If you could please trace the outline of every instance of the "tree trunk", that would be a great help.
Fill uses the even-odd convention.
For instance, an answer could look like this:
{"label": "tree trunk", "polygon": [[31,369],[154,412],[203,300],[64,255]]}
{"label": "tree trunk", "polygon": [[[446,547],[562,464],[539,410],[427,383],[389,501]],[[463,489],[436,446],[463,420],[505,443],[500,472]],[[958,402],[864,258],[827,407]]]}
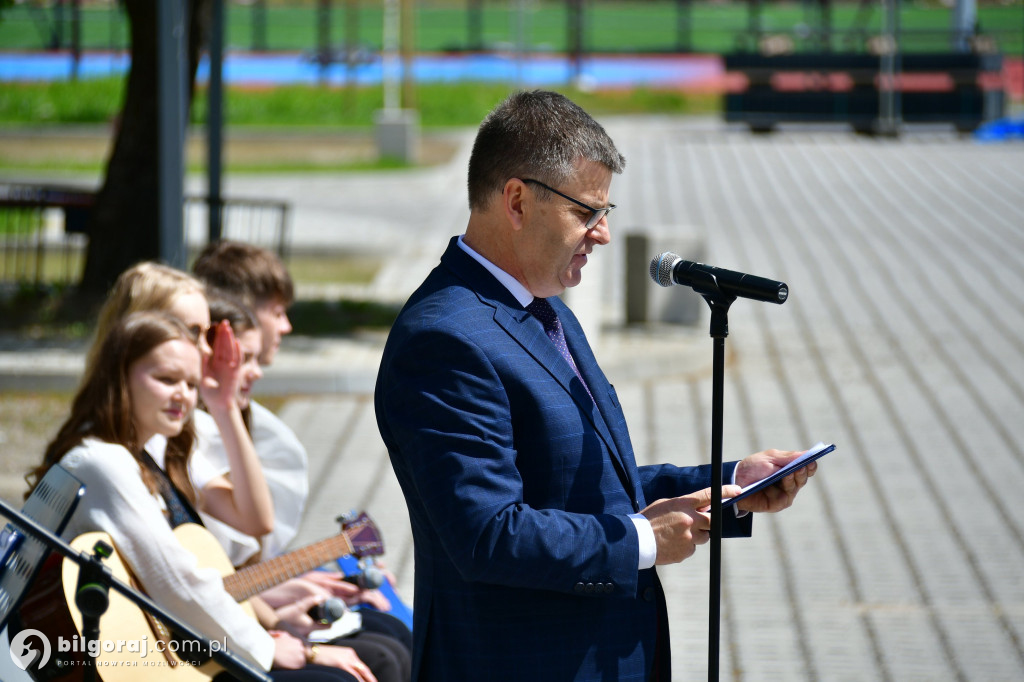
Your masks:
{"label": "tree trunk", "polygon": [[[79,289],[83,294],[105,293],[121,272],[140,261],[159,259],[159,163],[158,56],[157,27],[158,3],[166,0],[126,0],[124,4],[131,29],[131,65],[127,78],[124,103],[116,128],[116,137],[103,184],[97,196],[87,229],[89,239],[85,267]],[[189,29],[188,52],[189,106],[194,88],[198,59],[208,34],[211,0],[187,0]]]}

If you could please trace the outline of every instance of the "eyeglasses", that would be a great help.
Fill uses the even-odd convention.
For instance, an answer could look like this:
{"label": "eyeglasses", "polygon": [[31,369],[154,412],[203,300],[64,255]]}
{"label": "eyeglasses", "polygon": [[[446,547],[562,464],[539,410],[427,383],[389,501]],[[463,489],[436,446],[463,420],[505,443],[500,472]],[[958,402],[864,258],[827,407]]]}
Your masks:
{"label": "eyeglasses", "polygon": [[196,343],[198,344],[201,337],[204,335],[210,348],[213,348],[215,342],[217,330],[217,324],[214,324],[209,327],[204,328],[199,325],[193,325],[189,327],[189,331]]}
{"label": "eyeglasses", "polygon": [[522,178],[522,182],[536,184],[566,199],[591,212],[590,216],[586,222],[586,229],[590,230],[600,222],[600,220],[609,214],[616,208],[616,204],[611,204],[606,207],[600,208],[594,208],[547,185],[537,180],[528,178]]}

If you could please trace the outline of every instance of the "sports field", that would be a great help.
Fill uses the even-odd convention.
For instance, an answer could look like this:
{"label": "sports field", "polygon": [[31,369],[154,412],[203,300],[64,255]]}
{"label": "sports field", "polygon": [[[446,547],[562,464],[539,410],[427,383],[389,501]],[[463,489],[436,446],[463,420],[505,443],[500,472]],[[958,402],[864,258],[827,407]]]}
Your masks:
{"label": "sports field", "polygon": [[[581,3],[581,49],[586,52],[726,52],[747,44],[752,32],[792,36],[795,49],[820,47],[824,43],[837,50],[861,50],[868,39],[883,30],[881,3],[844,2],[832,4],[827,12],[815,3],[763,3],[761,13],[752,15],[746,2],[690,2],[679,0],[592,1]],[[571,49],[569,3],[513,0],[502,2],[434,2],[414,2],[414,50],[424,52],[479,50],[493,51],[562,52]],[[226,43],[231,50],[306,51],[324,47],[335,50],[347,47],[374,52],[382,48],[384,4],[379,0],[340,1],[325,5],[313,0],[228,2]],[[129,33],[119,3],[85,1],[76,27],[70,4],[27,2],[10,6],[0,14],[0,47],[5,50],[37,50],[70,45],[77,30],[82,50],[123,50]],[[905,51],[946,50],[950,44],[951,9],[937,3],[904,3],[898,15]],[[978,27],[991,46],[1007,54],[1021,54],[1024,23],[1021,0],[1009,3],[979,2]]]}

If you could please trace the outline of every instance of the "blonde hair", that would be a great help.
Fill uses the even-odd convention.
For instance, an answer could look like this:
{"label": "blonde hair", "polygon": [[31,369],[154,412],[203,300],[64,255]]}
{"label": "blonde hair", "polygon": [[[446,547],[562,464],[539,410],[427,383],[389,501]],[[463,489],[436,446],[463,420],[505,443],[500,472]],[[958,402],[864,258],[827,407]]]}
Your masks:
{"label": "blonde hair", "polygon": [[147,261],[136,264],[121,274],[113,285],[99,314],[94,339],[86,359],[86,374],[94,366],[102,344],[112,329],[129,314],[140,311],[168,311],[180,295],[195,292],[205,294],[205,288],[200,280],[186,272],[159,263]]}

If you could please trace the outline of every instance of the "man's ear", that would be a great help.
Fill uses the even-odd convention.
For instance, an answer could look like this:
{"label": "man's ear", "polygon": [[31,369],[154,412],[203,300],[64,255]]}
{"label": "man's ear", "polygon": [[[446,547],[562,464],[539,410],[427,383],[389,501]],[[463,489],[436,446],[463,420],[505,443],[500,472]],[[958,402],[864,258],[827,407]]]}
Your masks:
{"label": "man's ear", "polygon": [[506,183],[503,189],[502,197],[503,207],[506,218],[514,230],[518,231],[522,228],[524,211],[525,193],[525,184],[517,178],[511,178]]}

